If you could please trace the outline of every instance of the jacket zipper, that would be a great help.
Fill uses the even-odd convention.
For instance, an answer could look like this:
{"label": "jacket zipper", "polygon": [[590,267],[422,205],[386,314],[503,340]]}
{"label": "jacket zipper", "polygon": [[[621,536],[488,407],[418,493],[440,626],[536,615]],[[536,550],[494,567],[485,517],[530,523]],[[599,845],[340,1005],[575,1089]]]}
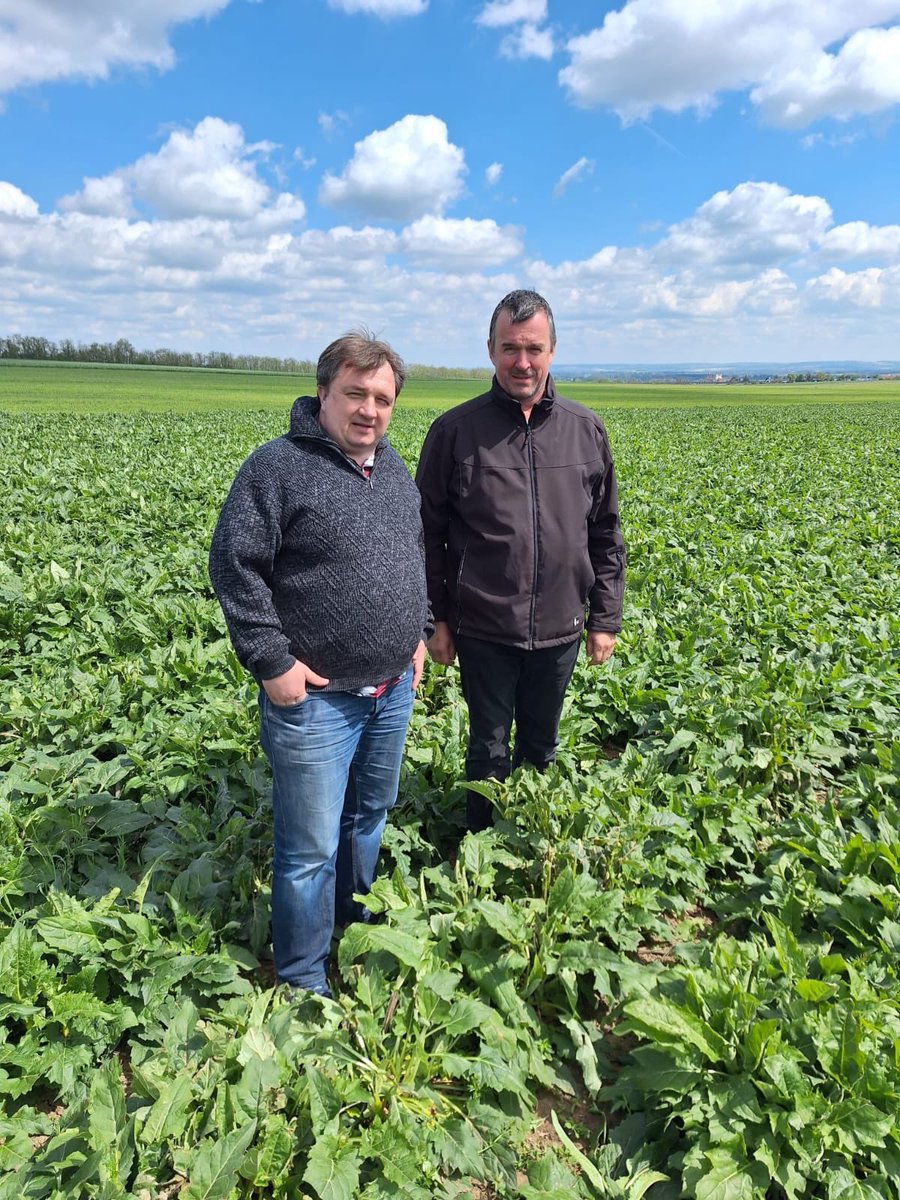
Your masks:
{"label": "jacket zipper", "polygon": [[530,605],[529,628],[529,649],[533,649],[535,626],[535,614],[538,577],[538,518],[532,428],[530,421],[526,421],[525,440],[527,452],[532,504],[533,538],[533,576]]}
{"label": "jacket zipper", "polygon": [[462,578],[467,548],[467,542],[461,554],[459,565],[457,572],[456,587],[458,608],[456,633],[461,633],[462,621],[462,603],[461,598]]}

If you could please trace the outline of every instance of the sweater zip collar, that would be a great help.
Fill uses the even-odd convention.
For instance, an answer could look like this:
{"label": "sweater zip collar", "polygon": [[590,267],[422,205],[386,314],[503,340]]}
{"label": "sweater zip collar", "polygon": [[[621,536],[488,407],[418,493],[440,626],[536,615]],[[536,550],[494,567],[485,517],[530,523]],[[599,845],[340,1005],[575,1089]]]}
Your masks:
{"label": "sweater zip collar", "polygon": [[[370,482],[376,461],[383,449],[386,439],[380,439],[369,456],[366,463],[362,465],[345,453],[335,440],[328,435],[319,423],[317,418],[319,403],[316,397],[303,396],[295,400],[291,413],[290,426],[288,436],[293,439],[301,439],[316,443],[321,443],[337,454],[341,460],[349,464],[357,475]],[[367,474],[364,466],[370,469]]]}

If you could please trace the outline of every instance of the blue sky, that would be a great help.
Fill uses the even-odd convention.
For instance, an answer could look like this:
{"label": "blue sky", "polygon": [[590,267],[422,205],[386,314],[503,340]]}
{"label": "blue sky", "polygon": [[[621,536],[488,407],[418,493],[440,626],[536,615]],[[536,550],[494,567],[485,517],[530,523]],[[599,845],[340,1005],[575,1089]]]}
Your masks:
{"label": "blue sky", "polygon": [[496,301],[512,287],[534,286],[550,299],[559,326],[558,360],[565,363],[897,359],[900,306],[900,0],[629,0],[616,4],[542,0],[115,0],[0,0],[0,330],[84,341],[127,338],[137,345],[314,357],[335,336],[361,322],[388,338],[409,361],[468,366],[484,364],[487,322]]}

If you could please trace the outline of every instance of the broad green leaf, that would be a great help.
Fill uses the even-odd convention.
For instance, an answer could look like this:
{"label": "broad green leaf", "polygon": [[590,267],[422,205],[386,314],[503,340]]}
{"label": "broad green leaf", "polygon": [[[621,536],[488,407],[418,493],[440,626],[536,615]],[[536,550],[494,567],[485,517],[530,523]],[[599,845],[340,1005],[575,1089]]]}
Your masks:
{"label": "broad green leaf", "polygon": [[827,1172],[827,1200],[884,1200],[885,1193],[881,1188],[875,1189],[844,1167],[839,1167]]}
{"label": "broad green leaf", "polygon": [[420,985],[428,989],[445,1001],[451,1001],[461,981],[461,976],[459,972],[448,969],[444,969],[426,973],[419,978]]}
{"label": "broad green leaf", "polygon": [[530,931],[529,924],[525,915],[526,911],[522,907],[492,900],[478,899],[470,907],[481,914],[489,926],[507,943],[513,945],[520,945],[529,941]]}
{"label": "broad green leaf", "polygon": [[569,970],[578,975],[593,975],[595,988],[603,996],[609,996],[613,993],[612,974],[619,974],[623,967],[622,958],[606,947],[587,940],[568,940],[551,946],[544,952],[548,973],[556,973]]}
{"label": "broad green leaf", "polygon": [[129,1177],[134,1156],[134,1118],[126,1119],[125,1096],[120,1063],[112,1057],[94,1073],[91,1083],[88,1116],[91,1143],[95,1150],[97,1160],[95,1170],[107,1189],[123,1190]]}
{"label": "broad green leaf", "polygon": [[747,1031],[744,1040],[745,1062],[750,1069],[757,1070],[764,1056],[770,1052],[769,1048],[775,1038],[781,1024],[775,1017],[761,1021],[754,1021]]}
{"label": "broad green leaf", "polygon": [[447,1015],[441,1022],[448,1033],[454,1036],[460,1036],[473,1030],[499,1024],[496,1012],[491,1007],[472,997],[461,997],[453,1002]]}
{"label": "broad green leaf", "polygon": [[0,1178],[5,1174],[9,1176],[19,1171],[24,1164],[35,1155],[35,1145],[30,1135],[22,1128],[9,1133],[4,1133],[0,1142]]}
{"label": "broad green leaf", "polygon": [[262,1118],[266,1105],[267,1096],[282,1081],[279,1066],[273,1058],[251,1058],[244,1068],[239,1081],[232,1089],[232,1096],[244,1119]]}
{"label": "broad green leaf", "polygon": [[849,1097],[835,1104],[828,1115],[829,1124],[833,1125],[836,1138],[853,1153],[858,1153],[872,1146],[883,1146],[886,1138],[892,1131],[897,1129],[897,1114],[890,1115],[880,1111],[870,1101]]}
{"label": "broad green leaf", "polygon": [[368,951],[385,950],[394,956],[401,965],[417,970],[424,968],[431,959],[431,948],[429,942],[398,929],[383,925],[370,925],[359,922],[349,927],[343,935],[342,947],[346,951],[341,957],[342,961],[352,961]]}
{"label": "broad green leaf", "polygon": [[245,1066],[254,1060],[272,1060],[278,1051],[270,1032],[266,1029],[251,1025],[241,1040],[241,1045],[238,1054],[238,1061]]}
{"label": "broad green leaf", "polygon": [[250,1147],[240,1171],[241,1175],[252,1183],[255,1188],[263,1189],[275,1183],[285,1174],[291,1163],[294,1153],[294,1139],[291,1129],[286,1120],[281,1114],[269,1115],[261,1131],[256,1145]]}
{"label": "broad green leaf", "polygon": [[627,1015],[627,1027],[665,1045],[687,1045],[695,1047],[711,1062],[724,1061],[732,1056],[725,1040],[703,1020],[690,1011],[667,1000],[646,997],[625,1004],[624,1010]]}
{"label": "broad green leaf", "polygon": [[797,976],[805,977],[807,971],[808,959],[790,928],[769,913],[763,913],[763,919],[772,937],[783,973],[790,978]]}
{"label": "broad green leaf", "polygon": [[879,931],[881,939],[889,953],[896,954],[900,953],[900,922],[885,918],[881,923],[879,927]]}
{"label": "broad green leaf", "polygon": [[517,975],[508,955],[489,961],[482,953],[463,949],[460,959],[468,975],[477,985],[512,1026],[520,1025],[532,1030],[536,1030],[536,1023],[518,989]]}
{"label": "broad green leaf", "polygon": [[670,1093],[677,1097],[687,1096],[705,1078],[705,1068],[686,1068],[679,1065],[671,1053],[651,1045],[638,1046],[633,1053],[633,1062],[627,1069],[627,1082],[637,1087],[648,1095]]}
{"label": "broad green leaf", "polygon": [[309,1154],[308,1163],[303,1178],[315,1191],[321,1200],[356,1200],[358,1190],[361,1159],[355,1148],[349,1144],[342,1145],[337,1133],[326,1133],[319,1137]]}
{"label": "broad green leaf", "polygon": [[527,1102],[531,1097],[526,1084],[525,1071],[518,1065],[513,1065],[506,1061],[494,1047],[482,1046],[476,1058],[469,1058],[453,1053],[444,1054],[441,1059],[444,1072],[451,1077],[474,1079],[482,1086],[498,1092],[510,1092],[519,1096]]}
{"label": "broad green leaf", "polygon": [[153,1103],[141,1129],[141,1141],[150,1146],[184,1135],[186,1124],[186,1112],[192,1096],[192,1071],[182,1071],[175,1078],[164,1083],[158,1097]]}
{"label": "broad green leaf", "polygon": [[813,1003],[819,1003],[830,998],[835,995],[837,990],[835,985],[819,980],[805,978],[797,980],[794,985],[797,993],[801,998]]}
{"label": "broad green leaf", "polygon": [[441,1160],[445,1165],[462,1174],[472,1176],[478,1179],[483,1177],[485,1147],[482,1139],[471,1122],[457,1118],[452,1118],[444,1122],[438,1122],[431,1131],[431,1140]]}
{"label": "broad green leaf", "polygon": [[107,810],[97,819],[97,827],[104,833],[110,836],[121,836],[129,834],[146,827],[154,821],[153,816],[141,810],[137,804],[129,800],[121,799],[112,802],[108,805]]}
{"label": "broad green leaf", "polygon": [[91,1083],[89,1113],[89,1125],[92,1143],[99,1148],[116,1141],[125,1124],[125,1098],[121,1075],[121,1068],[118,1060],[111,1058],[94,1073]]}
{"label": "broad green leaf", "polygon": [[61,951],[74,957],[87,956],[102,952],[102,944],[88,917],[72,919],[66,915],[55,917],[46,917],[37,922],[36,929],[39,936],[46,944],[55,950]]}
{"label": "broad green leaf", "polygon": [[697,737],[696,733],[687,729],[681,729],[672,737],[666,747],[665,753],[670,756],[696,743]]}
{"label": "broad green leaf", "polygon": [[316,1067],[310,1064],[304,1072],[313,1131],[318,1135],[323,1134],[340,1111],[343,1102],[341,1097],[331,1080]]}
{"label": "broad green leaf", "polygon": [[40,973],[43,963],[31,934],[21,922],[16,922],[0,944],[0,995],[7,996],[17,1001],[31,1001],[36,999]]}
{"label": "broad green leaf", "polygon": [[698,1200],[763,1200],[769,1181],[768,1171],[761,1162],[748,1162],[737,1147],[738,1139],[734,1139],[735,1147],[712,1147],[702,1155],[703,1167],[692,1165],[685,1170],[685,1185],[694,1187],[690,1193]]}
{"label": "broad green leaf", "polygon": [[256,1132],[257,1122],[255,1120],[211,1143],[207,1143],[198,1148],[191,1158],[188,1185],[180,1194],[183,1200],[226,1200],[234,1187],[237,1174],[247,1150]]}

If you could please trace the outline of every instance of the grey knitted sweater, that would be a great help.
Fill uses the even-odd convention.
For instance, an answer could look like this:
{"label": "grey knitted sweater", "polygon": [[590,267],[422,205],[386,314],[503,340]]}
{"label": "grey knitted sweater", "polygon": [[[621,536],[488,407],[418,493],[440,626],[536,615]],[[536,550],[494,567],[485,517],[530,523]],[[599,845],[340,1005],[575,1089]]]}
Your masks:
{"label": "grey knitted sweater", "polygon": [[289,433],[258,447],[241,466],[223,507],[212,540],[208,569],[238,658],[257,680],[274,678],[299,660],[330,681],[326,690],[353,690],[403,674],[420,639],[430,633],[418,491],[398,454],[384,438],[378,445],[369,479],[317,424],[318,399],[300,396],[293,404]]}

